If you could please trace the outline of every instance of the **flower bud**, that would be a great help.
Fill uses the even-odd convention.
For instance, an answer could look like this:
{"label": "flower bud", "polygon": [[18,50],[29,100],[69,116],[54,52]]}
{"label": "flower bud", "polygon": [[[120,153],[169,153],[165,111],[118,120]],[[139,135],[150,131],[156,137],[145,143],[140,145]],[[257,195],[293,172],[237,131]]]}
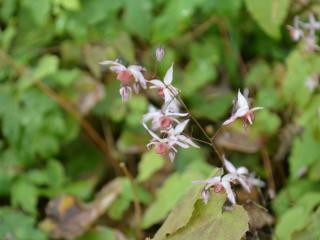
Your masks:
{"label": "flower bud", "polygon": [[165,52],[163,47],[158,47],[156,50],[156,58],[159,63],[163,58],[165,53]]}

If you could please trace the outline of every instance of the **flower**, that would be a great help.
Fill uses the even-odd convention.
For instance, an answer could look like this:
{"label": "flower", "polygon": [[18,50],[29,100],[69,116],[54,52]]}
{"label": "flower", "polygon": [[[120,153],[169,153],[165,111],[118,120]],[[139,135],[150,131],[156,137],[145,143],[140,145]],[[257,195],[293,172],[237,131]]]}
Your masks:
{"label": "flower", "polygon": [[314,74],[315,75],[311,75],[305,82],[305,86],[311,91],[312,91],[318,87],[319,85],[319,79],[318,75]]}
{"label": "flower", "polygon": [[116,61],[112,61],[108,60],[100,62],[101,65],[111,65],[110,69],[118,74],[116,78],[121,82],[120,94],[122,97],[123,101],[127,101],[131,96],[132,92],[132,88],[137,93],[139,93],[141,87],[144,89],[148,88],[147,87],[147,81],[144,77],[142,73],[142,72],[146,70],[142,67],[137,65],[131,65],[127,67],[123,65]]}
{"label": "flower", "polygon": [[229,173],[231,180],[235,180],[238,181],[247,192],[251,192],[250,187],[247,182],[246,180],[247,176],[246,176],[249,172],[247,168],[243,167],[235,168],[235,166],[223,156],[223,159],[224,165],[226,169]]}
{"label": "flower", "polygon": [[316,21],[315,16],[313,14],[309,14],[309,22],[303,24],[304,28],[310,31],[310,33],[314,34],[316,30],[319,30],[320,28],[320,22]]}
{"label": "flower", "polygon": [[254,118],[254,111],[259,110],[264,108],[261,107],[249,108],[249,104],[247,99],[241,94],[240,90],[239,89],[235,105],[235,108],[230,118],[225,121],[224,121],[223,125],[227,125],[231,123],[237,119],[238,118],[242,118],[244,126],[245,128],[249,122],[250,125],[252,125]]}
{"label": "flower", "polygon": [[149,129],[145,123],[143,123],[143,125],[147,130],[152,137],[153,137],[151,141],[147,145],[148,148],[152,147],[150,146],[155,146],[155,151],[159,154],[164,156],[168,156],[171,161],[173,161],[175,157],[175,156],[178,151],[176,147],[178,146],[184,148],[189,148],[190,146],[197,147],[198,147],[190,138],[183,135],[182,136],[182,132],[187,124],[189,120],[186,120],[181,123],[177,124],[178,125],[174,128],[170,128],[169,130],[163,130],[162,132],[165,136],[164,138],[160,138],[157,134]]}
{"label": "flower", "polygon": [[170,109],[166,108],[159,110],[152,106],[149,107],[149,112],[143,116],[143,122],[147,122],[151,120],[152,120],[152,125],[151,130],[155,130],[159,129],[164,130],[169,128],[172,127],[172,123],[174,122],[178,124],[180,123],[177,119],[177,117],[184,117],[188,115],[188,113],[171,112]]}
{"label": "flower", "polygon": [[158,47],[156,50],[156,58],[159,63],[163,58],[165,53],[165,52],[163,47]]}
{"label": "flower", "polygon": [[205,204],[208,202],[209,195],[210,195],[208,191],[211,189],[215,192],[218,193],[222,193],[226,192],[227,193],[227,197],[232,204],[236,203],[235,199],[235,195],[231,187],[232,179],[231,174],[227,174],[222,177],[220,176],[215,176],[206,180],[195,180],[191,182],[194,184],[205,184],[205,186],[202,192],[202,197]]}
{"label": "flower", "polygon": [[156,79],[150,80],[149,82],[153,85],[149,88],[153,89],[157,89],[158,91],[158,95],[164,98],[166,104],[169,104],[172,100],[174,98],[178,95],[179,92],[178,89],[172,86],[173,76],[173,63],[169,69],[168,69],[166,73],[163,81]]}
{"label": "flower", "polygon": [[300,21],[298,16],[297,15],[294,19],[294,25],[292,26],[289,25],[287,26],[291,37],[293,41],[297,41],[300,40],[301,36],[302,38],[304,34],[302,29],[301,29],[299,25]]}

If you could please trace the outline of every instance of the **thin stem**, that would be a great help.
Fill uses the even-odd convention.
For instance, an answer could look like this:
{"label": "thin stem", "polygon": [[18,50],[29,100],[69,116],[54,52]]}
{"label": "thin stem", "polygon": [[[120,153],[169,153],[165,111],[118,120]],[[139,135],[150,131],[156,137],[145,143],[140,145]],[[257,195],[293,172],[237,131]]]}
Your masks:
{"label": "thin stem", "polygon": [[[262,158],[267,177],[268,185],[271,191],[271,194],[274,195],[276,190],[273,173],[272,167],[271,160],[269,156],[268,150],[264,147],[262,150]],[[271,196],[272,199],[275,196]]]}
{"label": "thin stem", "polygon": [[197,141],[208,145],[211,146],[211,142],[208,142],[197,138],[191,137],[191,139]]}
{"label": "thin stem", "polygon": [[136,222],[136,239],[142,239],[141,222],[141,208],[139,199],[136,186],[135,180],[131,174],[130,173],[125,164],[126,163],[121,162],[119,165],[126,177],[129,179],[131,186],[133,194],[134,201],[134,205]]}

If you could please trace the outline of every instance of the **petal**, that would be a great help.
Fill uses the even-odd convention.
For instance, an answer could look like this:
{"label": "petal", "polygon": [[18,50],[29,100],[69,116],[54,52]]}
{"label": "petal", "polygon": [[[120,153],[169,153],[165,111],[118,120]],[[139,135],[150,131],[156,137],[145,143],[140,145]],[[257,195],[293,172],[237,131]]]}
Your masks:
{"label": "petal", "polygon": [[236,170],[237,174],[242,175],[248,174],[249,172],[247,168],[245,167],[240,167]]}
{"label": "petal", "polygon": [[221,183],[225,189],[227,194],[227,196],[229,200],[232,204],[235,204],[236,203],[235,198],[234,192],[233,191],[229,182],[223,181]]}
{"label": "petal", "polygon": [[145,128],[154,139],[156,139],[160,141],[161,139],[159,136],[149,129],[145,123],[142,123]]}
{"label": "petal", "polygon": [[164,78],[164,83],[167,85],[171,85],[173,78],[173,63],[171,66],[167,71]]}
{"label": "petal", "polygon": [[242,94],[240,91],[241,90],[238,90],[237,101],[237,106],[240,108],[246,107],[249,108],[249,106],[247,100]]}
{"label": "petal", "polygon": [[252,112],[259,110],[262,110],[264,108],[262,107],[256,107],[249,110]]}
{"label": "petal", "polygon": [[177,125],[174,130],[175,134],[179,134],[184,130],[187,125],[189,121],[189,119],[186,120]]}
{"label": "petal", "polygon": [[194,147],[198,148],[200,147],[196,144],[189,138],[183,135],[178,135],[180,136],[177,136],[179,140],[181,140],[190,145]]}
{"label": "petal", "polygon": [[222,125],[227,125],[233,122],[238,118],[234,116],[231,116],[230,118],[224,121]]}
{"label": "petal", "polygon": [[154,85],[158,87],[165,88],[165,87],[164,83],[160,80],[156,79],[148,81],[153,85]]}
{"label": "petal", "polygon": [[223,156],[224,164],[224,165],[226,169],[229,173],[237,173],[237,171],[233,164],[224,157]]}
{"label": "petal", "polygon": [[237,179],[241,185],[245,190],[245,192],[246,190],[249,194],[251,191],[249,184],[242,178],[240,177]]}

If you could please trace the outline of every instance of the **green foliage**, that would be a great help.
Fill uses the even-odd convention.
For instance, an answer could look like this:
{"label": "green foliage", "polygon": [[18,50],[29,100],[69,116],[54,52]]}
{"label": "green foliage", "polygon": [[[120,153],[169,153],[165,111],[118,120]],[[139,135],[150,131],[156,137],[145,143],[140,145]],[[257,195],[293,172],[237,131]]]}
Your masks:
{"label": "green foliage", "polygon": [[[179,201],[163,225],[159,230],[155,236],[154,240],[167,239],[193,239],[197,238],[206,239],[212,239],[212,235],[219,239],[240,239],[248,229],[248,217],[245,210],[241,206],[235,205],[232,210],[222,212],[222,208],[226,198],[224,194],[214,194],[209,200],[208,204],[204,204],[201,200],[197,200],[189,196],[189,200]],[[192,191],[190,190],[189,194],[198,192],[200,191],[195,189]],[[187,209],[186,213],[183,209]],[[229,228],[231,224],[233,228]]]}
{"label": "green foliage", "polygon": [[[71,193],[82,206],[87,206],[105,184],[119,176],[110,165],[110,157],[125,162],[134,179],[123,176],[119,180],[121,187],[118,196],[95,224],[83,227],[89,231],[78,238],[92,240],[134,238],[136,189],[140,205],[143,233],[156,239],[242,239],[248,228],[248,213],[239,205],[224,209],[225,198],[224,194],[213,194],[208,204],[204,205],[199,198],[202,187],[190,184],[192,180],[208,178],[214,169],[213,165],[221,166],[213,150],[200,140],[208,141],[191,120],[186,134],[199,140],[200,149],[180,149],[173,164],[153,151],[146,152],[146,144],[151,139],[141,125],[141,119],[150,104],[160,107],[160,100],[153,90],[136,95],[124,104],[119,96],[119,83],[107,68],[103,68],[97,63],[105,59],[119,59],[125,64],[141,64],[149,70],[145,74],[147,79],[157,78],[162,79],[169,66],[174,63],[174,85],[181,90],[181,96],[191,112],[211,137],[220,129],[215,139],[218,148],[239,165],[245,165],[266,180],[271,178],[262,163],[260,149],[268,153],[272,167],[277,192],[274,200],[270,200],[275,220],[275,237],[282,239],[319,239],[320,126],[319,115],[320,104],[319,87],[313,90],[306,88],[307,79],[320,73],[320,52],[307,52],[303,43],[292,43],[286,30],[296,14],[305,20],[310,12],[319,13],[319,2],[303,5],[299,1],[287,0],[153,0],[108,0],[0,0],[0,201],[0,239],[43,240],[52,238],[52,233],[42,233],[38,226],[45,216],[45,204],[56,197]],[[243,130],[240,122],[220,128],[222,122],[229,116],[236,90],[249,89],[250,107],[261,106],[265,109],[255,113],[254,124]],[[156,64],[153,51],[160,45],[166,49],[164,59]],[[240,147],[248,145],[256,150],[255,155]],[[260,192],[268,202],[268,186]],[[264,228],[256,230],[260,238],[266,234]],[[79,112],[88,102],[90,106],[87,112]],[[97,141],[97,137],[107,144],[108,150]],[[98,87],[104,93],[100,96],[94,91]],[[244,200],[241,191],[237,191],[238,199]],[[107,222],[112,226],[120,226],[115,229],[108,227]]]}
{"label": "green foliage", "polygon": [[245,0],[246,5],[248,10],[252,16],[257,22],[262,29],[269,35],[274,38],[279,39],[280,37],[280,28],[287,14],[288,8],[289,10],[290,0],[281,0],[265,1]]}

